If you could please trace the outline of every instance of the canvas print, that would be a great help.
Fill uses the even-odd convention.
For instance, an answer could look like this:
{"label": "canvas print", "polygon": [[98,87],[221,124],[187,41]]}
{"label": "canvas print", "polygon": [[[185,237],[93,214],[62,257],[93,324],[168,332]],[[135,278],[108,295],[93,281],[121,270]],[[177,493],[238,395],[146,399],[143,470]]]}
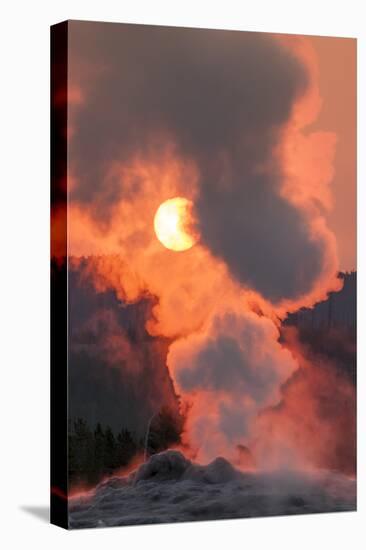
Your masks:
{"label": "canvas print", "polygon": [[51,28],[51,398],[51,522],[70,529],[356,510],[356,39],[92,22],[68,21]]}

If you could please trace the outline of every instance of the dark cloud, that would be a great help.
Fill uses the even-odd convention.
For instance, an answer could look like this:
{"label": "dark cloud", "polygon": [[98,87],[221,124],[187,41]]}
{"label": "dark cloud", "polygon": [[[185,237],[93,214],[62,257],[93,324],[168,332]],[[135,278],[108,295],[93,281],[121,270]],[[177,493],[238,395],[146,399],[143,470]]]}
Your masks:
{"label": "dark cloud", "polygon": [[131,25],[71,22],[69,32],[71,81],[79,82],[85,91],[85,104],[75,110],[75,127],[70,160],[79,182],[73,194],[74,199],[91,205],[97,217],[106,221],[113,206],[123,195],[123,186],[112,178],[106,181],[105,176],[111,161],[124,161],[135,153],[154,154],[157,135],[175,142],[181,155],[194,160],[200,173],[200,191],[196,206],[203,243],[218,257],[224,260],[235,277],[274,302],[287,298],[295,298],[309,291],[319,276],[324,260],[324,241],[310,239],[307,222],[303,214],[278,195],[281,173],[272,155],[273,147],[277,142],[283,125],[288,119],[294,102],[307,88],[308,78],[305,68],[276,38],[269,34]]}
{"label": "dark cloud", "polygon": [[269,175],[247,174],[245,183],[241,183],[240,174],[246,173],[238,171],[236,175],[237,183],[230,192],[224,192],[216,185],[204,185],[197,204],[201,232],[204,241],[213,253],[223,259],[228,265],[233,275],[241,282],[258,291],[273,302],[279,301],[283,298],[293,299],[309,291],[318,277],[322,269],[326,244],[320,239],[310,239],[308,224],[303,212],[295,208],[278,196],[275,189],[276,179],[271,182]]}

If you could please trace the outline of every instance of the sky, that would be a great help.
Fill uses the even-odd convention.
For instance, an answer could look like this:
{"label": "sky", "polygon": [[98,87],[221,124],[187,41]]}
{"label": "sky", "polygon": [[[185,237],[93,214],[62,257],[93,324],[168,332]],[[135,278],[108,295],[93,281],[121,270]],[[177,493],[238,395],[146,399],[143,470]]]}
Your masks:
{"label": "sky", "polygon": [[351,270],[356,269],[356,184],[356,104],[356,59],[356,39],[314,37],[307,37],[315,49],[319,65],[319,82],[320,92],[323,99],[323,106],[314,128],[328,128],[337,134],[337,144],[335,160],[335,172],[332,184],[334,195],[334,206],[332,211],[328,216],[328,221],[330,226],[336,234],[339,254],[340,266],[341,270]]}

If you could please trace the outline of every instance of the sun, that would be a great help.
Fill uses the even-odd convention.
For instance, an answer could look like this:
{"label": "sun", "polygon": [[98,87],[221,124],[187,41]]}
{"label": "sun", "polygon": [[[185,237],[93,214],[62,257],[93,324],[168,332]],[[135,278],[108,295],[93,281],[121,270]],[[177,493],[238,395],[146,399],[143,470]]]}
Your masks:
{"label": "sun", "polygon": [[193,219],[192,212],[193,202],[183,197],[175,197],[162,203],[157,210],[154,219],[154,227],[156,235],[159,241],[167,248],[174,251],[184,251],[189,249],[196,244],[198,237],[193,228]]}

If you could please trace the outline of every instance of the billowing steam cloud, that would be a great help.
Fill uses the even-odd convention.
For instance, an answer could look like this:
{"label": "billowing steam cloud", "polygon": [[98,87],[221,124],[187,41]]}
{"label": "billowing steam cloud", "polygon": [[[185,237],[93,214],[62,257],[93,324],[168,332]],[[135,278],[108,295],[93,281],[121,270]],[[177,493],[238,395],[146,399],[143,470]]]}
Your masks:
{"label": "billowing steam cloud", "polygon": [[[188,406],[184,442],[203,457],[232,456],[234,448],[254,439],[254,420],[262,409],[277,405],[282,396],[280,387],[298,367],[296,359],[281,346],[275,320],[302,305],[309,306],[339,286],[335,240],[325,223],[322,211],[330,206],[330,183],[335,140],[333,134],[302,132],[318,114],[320,103],[316,87],[316,69],[304,41],[263,34],[136,26],[71,22],[69,30],[70,52],[69,83],[82,100],[70,105],[71,137],[70,160],[69,251],[72,256],[90,256],[87,269],[98,291],[112,289],[123,302],[135,302],[147,295],[157,298],[146,325],[150,335],[173,338],[168,357],[168,366],[177,391]],[[153,233],[153,217],[160,203],[177,195],[193,200],[201,242],[182,254],[163,249]],[[316,143],[316,163],[312,154]]]}
{"label": "billowing steam cloud", "polygon": [[280,399],[279,389],[297,367],[297,363],[288,350],[284,349],[278,342],[279,333],[273,322],[252,312],[242,312],[231,310],[218,312],[212,319],[206,331],[177,341],[171,345],[168,357],[168,366],[173,375],[179,390],[185,399],[192,402],[188,423],[190,442],[201,460],[211,460],[219,450],[221,454],[227,454],[228,448],[233,455],[239,444],[247,443],[251,435],[251,423],[261,409],[278,403]]}

